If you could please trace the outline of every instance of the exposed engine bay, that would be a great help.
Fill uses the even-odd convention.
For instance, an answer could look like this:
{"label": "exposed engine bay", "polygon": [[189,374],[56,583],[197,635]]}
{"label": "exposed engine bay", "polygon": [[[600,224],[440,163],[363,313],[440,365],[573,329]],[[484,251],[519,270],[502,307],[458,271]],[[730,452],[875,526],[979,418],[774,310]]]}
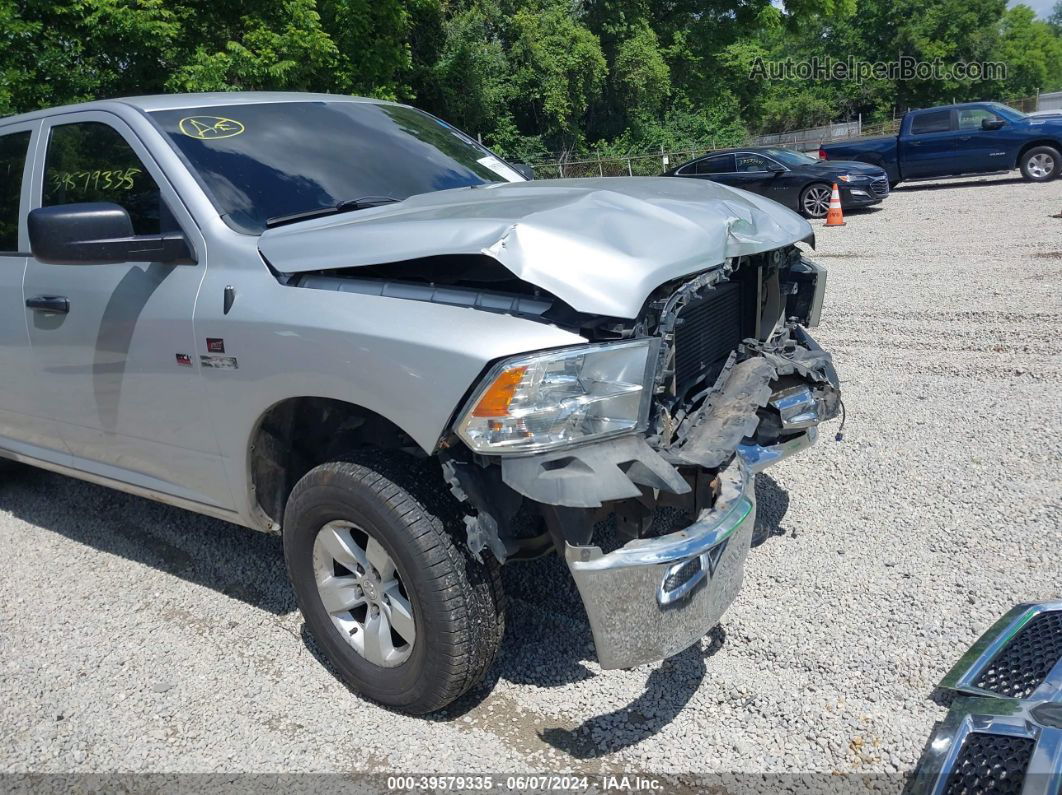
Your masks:
{"label": "exposed engine bay", "polygon": [[750,456],[792,441],[840,412],[837,378],[830,358],[803,329],[818,324],[827,271],[802,257],[800,248],[793,245],[734,259],[689,278],[668,282],[652,292],[636,320],[592,316],[576,311],[554,295],[519,279],[490,256],[443,256],[323,273],[296,273],[283,278],[290,286],[377,295],[512,314],[571,329],[593,343],[647,337],[658,340],[653,406],[645,433],[535,455],[498,458],[473,454],[454,441],[442,454],[444,472],[456,496],[469,507],[468,542],[475,553],[487,547],[500,561],[538,554],[561,541],[588,544],[592,527],[604,515],[614,515],[622,535],[634,539],[646,532],[658,505],[679,505],[692,516],[718,494],[712,487],[713,473],[731,459],[743,443]]}
{"label": "exposed engine bay", "polygon": [[[566,309],[558,299],[533,293],[525,297],[509,296],[512,306],[533,306],[543,320],[572,322],[591,342],[652,336],[659,341],[653,403],[646,432],[539,454],[497,458],[472,454],[457,443],[442,452],[444,471],[456,495],[472,509],[467,519],[470,546],[475,552],[487,547],[500,560],[534,555],[561,543],[588,544],[595,524],[610,514],[623,537],[640,538],[649,530],[657,506],[677,506],[693,517],[719,495],[714,474],[740,451],[763,466],[814,441],[814,426],[839,414],[838,380],[829,355],[820,349],[802,327],[817,324],[826,275],[825,270],[803,258],[798,247],[788,247],[736,259],[686,280],[663,285],[650,296],[636,321],[585,317]],[[472,306],[485,302],[481,295],[464,297]],[[429,299],[437,301],[443,288],[436,284]]]}
{"label": "exposed engine bay", "polygon": [[[602,668],[623,668],[668,657],[702,637],[738,595],[756,520],[755,474],[814,443],[818,424],[837,416],[841,408],[838,379],[831,360],[805,330],[819,323],[827,273],[790,244],[725,258],[720,264],[644,290],[640,311],[629,305],[623,317],[589,312],[587,307],[628,304],[635,285],[617,281],[615,295],[568,288],[563,296],[525,280],[492,249],[476,255],[443,255],[386,264],[276,274],[288,286],[404,299],[503,314],[551,325],[583,340],[587,344],[513,357],[489,365],[433,451],[453,495],[462,504],[469,551],[506,562],[558,551],[566,561],[586,608]],[[604,415],[605,429],[585,439],[547,436],[589,405],[617,405],[628,394],[639,394],[638,406]],[[530,383],[571,396],[561,400],[526,403]],[[575,366],[543,364],[566,357],[581,362]]]}

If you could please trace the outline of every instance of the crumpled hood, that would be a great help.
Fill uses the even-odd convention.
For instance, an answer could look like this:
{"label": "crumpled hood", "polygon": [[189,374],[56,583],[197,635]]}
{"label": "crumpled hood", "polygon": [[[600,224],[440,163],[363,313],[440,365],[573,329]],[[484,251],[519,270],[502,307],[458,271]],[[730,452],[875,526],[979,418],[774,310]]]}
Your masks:
{"label": "crumpled hood", "polygon": [[727,258],[758,253],[806,239],[813,234],[810,225],[797,214],[768,199],[709,181],[672,178],[608,178],[504,183],[416,195],[398,203],[264,231],[258,247],[272,266],[283,273],[351,268],[446,254],[484,254],[493,257],[518,277],[553,294],[580,312],[627,318],[636,317],[649,294],[662,283],[721,264]]}

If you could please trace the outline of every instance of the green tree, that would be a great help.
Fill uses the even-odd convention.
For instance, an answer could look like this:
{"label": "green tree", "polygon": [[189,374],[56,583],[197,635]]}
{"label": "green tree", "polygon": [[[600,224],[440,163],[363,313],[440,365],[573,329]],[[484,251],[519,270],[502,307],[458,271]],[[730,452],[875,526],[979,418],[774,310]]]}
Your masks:
{"label": "green tree", "polygon": [[1058,0],[1053,7],[1052,10],[1048,16],[1047,21],[1056,35],[1062,36],[1062,0]]}
{"label": "green tree", "polygon": [[[419,5],[401,0],[321,0],[316,4],[321,10],[322,24],[340,56],[336,62],[333,86],[340,91],[393,99],[410,97],[410,88],[407,81],[413,66],[409,38],[412,16],[410,7]],[[315,51],[325,53],[328,44],[322,41],[310,47]],[[417,11],[424,13],[431,10],[431,5],[421,2]],[[314,0],[306,0],[311,7]],[[317,74],[322,70],[315,66]]]}
{"label": "green tree", "polygon": [[624,100],[628,115],[635,118],[645,118],[657,116],[670,92],[670,70],[659,44],[658,37],[645,20],[631,27],[630,34],[618,44],[612,69],[612,81],[615,91]]}
{"label": "green tree", "polygon": [[995,84],[996,93],[1001,97],[1008,98],[1029,96],[1039,91],[1049,91],[1062,88],[1062,40],[1052,29],[1049,23],[1036,19],[1035,12],[1026,5],[1017,5],[1007,10],[1000,25],[1000,38],[995,60],[1004,63],[1007,69],[1006,79]]}
{"label": "green tree", "polygon": [[566,0],[543,0],[542,4],[522,7],[512,16],[508,59],[511,69],[513,93],[512,103],[517,124],[523,129],[538,131],[558,149],[571,150],[584,139],[583,127],[590,104],[600,95],[608,69],[598,38],[576,19]]}
{"label": "green tree", "polygon": [[[342,85],[342,75],[332,76],[338,65],[338,48],[324,28],[314,0],[282,0],[270,3],[244,1],[225,4],[190,2],[178,11],[185,24],[182,46],[176,54],[181,62],[166,82],[165,89],[173,91],[276,90],[305,90]],[[320,76],[328,76],[322,85]]]}
{"label": "green tree", "polygon": [[[0,112],[7,113],[99,97],[157,92],[246,89],[310,90],[358,93],[413,102],[461,126],[515,159],[580,149],[618,154],[736,142],[750,132],[792,129],[861,114],[867,120],[889,117],[898,110],[962,99],[1002,98],[1058,88],[1062,79],[1062,0],[1044,22],[1023,5],[1006,10],[1006,0],[789,0],[776,6],[771,0],[224,0],[0,0]],[[755,78],[752,67],[758,60],[844,58],[851,55],[865,61],[1003,61],[1009,66],[1007,78],[993,81],[903,79],[772,81]]]}
{"label": "green tree", "polygon": [[503,17],[498,7],[476,5],[459,11],[444,23],[445,42],[430,76],[432,81],[429,90],[435,107],[453,123],[475,134],[491,135],[506,125],[509,115],[508,105],[512,97],[512,87],[509,76],[510,69],[500,29]]}
{"label": "green tree", "polygon": [[167,64],[169,49],[181,30],[177,16],[160,0],[145,0],[132,4],[111,0],[38,0],[34,2],[0,0],[0,101],[4,102],[3,111],[10,113],[34,108],[121,94],[160,90],[166,75],[159,64]]}

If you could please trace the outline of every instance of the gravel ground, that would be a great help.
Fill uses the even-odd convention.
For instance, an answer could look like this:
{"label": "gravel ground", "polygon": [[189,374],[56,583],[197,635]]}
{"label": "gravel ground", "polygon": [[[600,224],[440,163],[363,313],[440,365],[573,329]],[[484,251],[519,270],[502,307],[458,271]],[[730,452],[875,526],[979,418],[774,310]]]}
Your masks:
{"label": "gravel ground", "polygon": [[766,536],[749,557],[744,590],[719,627],[699,645],[662,664],[602,673],[595,661],[586,620],[559,559],[505,568],[512,599],[504,648],[486,683],[434,720],[395,715],[354,696],[326,670],[305,633],[285,579],[279,539],[45,472],[24,470],[0,483],[0,601],[0,772],[474,771],[571,771],[893,773],[911,770],[933,726],[946,712],[933,686],[971,642],[1014,602],[1062,597],[1060,479],[1062,232],[1062,182],[1032,186],[1010,176],[901,186],[881,209],[849,215],[844,229],[820,229],[817,259],[830,268],[827,304],[817,338],[833,352],[843,379],[847,419],[844,441],[833,442],[831,427],[815,449],[772,470],[758,483]]}

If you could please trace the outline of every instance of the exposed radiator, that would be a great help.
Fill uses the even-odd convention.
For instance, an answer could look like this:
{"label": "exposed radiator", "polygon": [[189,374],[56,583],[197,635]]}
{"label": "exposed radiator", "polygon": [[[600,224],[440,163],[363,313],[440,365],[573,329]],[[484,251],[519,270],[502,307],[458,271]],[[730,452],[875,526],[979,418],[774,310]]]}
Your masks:
{"label": "exposed radiator", "polygon": [[724,364],[728,355],[739,345],[743,338],[741,284],[731,282],[718,285],[701,299],[684,307],[680,313],[675,335],[676,371],[676,381],[679,393],[702,376],[714,379]]}

